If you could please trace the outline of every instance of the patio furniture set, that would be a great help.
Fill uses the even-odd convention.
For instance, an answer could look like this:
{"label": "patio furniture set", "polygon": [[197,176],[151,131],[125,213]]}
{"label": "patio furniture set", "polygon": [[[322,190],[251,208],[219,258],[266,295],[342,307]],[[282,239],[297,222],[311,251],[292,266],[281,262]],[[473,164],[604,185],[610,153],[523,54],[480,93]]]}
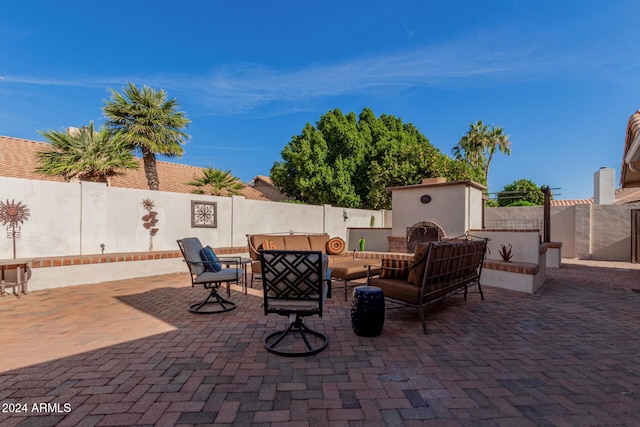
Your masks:
{"label": "patio furniture set", "polygon": [[[422,243],[417,246],[412,260],[359,260],[351,255],[343,255],[345,247],[343,240],[330,239],[328,235],[264,235],[248,235],[252,272],[251,287],[255,278],[262,281],[264,314],[281,314],[290,320],[286,329],[268,334],[262,341],[269,352],[283,356],[306,356],[318,353],[327,347],[329,341],[325,335],[308,327],[303,321],[305,317],[317,315],[321,318],[326,299],[331,297],[332,278],[344,281],[345,301],[350,280],[366,278],[366,286],[356,286],[353,293],[351,316],[354,332],[359,335],[372,337],[380,334],[384,324],[385,301],[391,303],[393,307],[417,307],[424,333],[427,333],[424,308],[449,296],[463,294],[466,301],[469,286],[477,289],[484,300],[479,280],[488,240],[466,235],[459,238],[436,242]],[[218,292],[222,283],[227,283],[227,296],[230,296],[230,282],[239,282],[249,261],[240,257],[217,257],[209,247],[204,247],[196,237],[177,241],[191,273],[192,286],[203,285],[209,292],[205,300],[189,307],[192,313],[219,313],[236,309],[236,304],[220,296]]]}

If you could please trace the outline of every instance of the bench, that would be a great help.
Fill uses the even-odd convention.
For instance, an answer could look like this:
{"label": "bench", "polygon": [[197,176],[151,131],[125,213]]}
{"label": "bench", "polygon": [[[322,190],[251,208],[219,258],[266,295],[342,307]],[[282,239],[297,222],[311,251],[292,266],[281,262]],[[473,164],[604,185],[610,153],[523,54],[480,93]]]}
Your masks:
{"label": "bench", "polygon": [[468,287],[476,286],[483,300],[484,296],[479,281],[487,246],[487,238],[479,239],[467,235],[462,238],[458,238],[444,241],[417,244],[413,261],[389,260],[383,259],[379,276],[375,278],[373,273],[368,275],[367,285],[382,288],[385,300],[405,306],[414,307],[418,310],[424,333],[428,333],[423,310],[427,305],[441,301],[448,296],[463,293],[466,301]]}

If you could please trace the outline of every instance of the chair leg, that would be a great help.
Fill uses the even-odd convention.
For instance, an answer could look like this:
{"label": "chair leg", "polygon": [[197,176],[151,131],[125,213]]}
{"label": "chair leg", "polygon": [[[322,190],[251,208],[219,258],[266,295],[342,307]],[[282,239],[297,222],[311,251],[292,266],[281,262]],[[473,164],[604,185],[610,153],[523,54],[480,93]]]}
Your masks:
{"label": "chair leg", "polygon": [[344,282],[344,301],[347,301],[348,288],[353,287],[356,285],[349,286],[348,283],[349,281],[345,279]]}
{"label": "chair leg", "polygon": [[[301,316],[296,315],[295,321],[290,323],[286,329],[272,333],[265,337],[263,341],[267,351],[277,355],[289,357],[298,357],[307,356],[319,353],[327,347],[328,343],[326,336],[307,327],[303,322]],[[300,351],[280,349],[276,348],[290,333],[299,333],[308,351]],[[314,346],[309,339],[309,336],[312,336],[319,340],[318,344]]]}
{"label": "chair leg", "polygon": [[426,321],[424,314],[424,307],[418,307],[420,319],[422,324],[423,332],[426,336],[428,334],[427,330]]}
{"label": "chair leg", "polygon": [[[189,311],[197,314],[212,314],[230,311],[236,308],[236,303],[225,299],[220,296],[215,288],[210,288],[210,294],[202,302],[190,305],[189,307]],[[215,307],[213,308],[207,308],[209,307]]]}

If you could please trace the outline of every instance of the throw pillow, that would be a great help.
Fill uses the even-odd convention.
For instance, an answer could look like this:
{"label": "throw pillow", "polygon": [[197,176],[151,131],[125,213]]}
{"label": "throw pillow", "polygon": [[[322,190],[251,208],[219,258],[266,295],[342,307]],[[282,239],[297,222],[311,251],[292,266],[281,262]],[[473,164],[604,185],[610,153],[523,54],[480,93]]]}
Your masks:
{"label": "throw pillow", "polygon": [[427,253],[430,243],[424,243],[416,245],[413,259],[410,267],[407,282],[417,286],[422,286],[422,280],[424,275],[426,264],[426,257]]}
{"label": "throw pillow", "polygon": [[410,261],[406,260],[382,259],[381,266],[380,279],[400,279],[407,280],[409,273]]}
{"label": "throw pillow", "polygon": [[326,247],[326,251],[328,255],[341,255],[346,248],[346,244],[344,240],[339,237],[332,237],[327,243]]}
{"label": "throw pillow", "polygon": [[200,255],[203,262],[206,270],[212,272],[217,272],[221,270],[222,266],[218,258],[210,246],[203,247],[200,252]]}
{"label": "throw pillow", "polygon": [[277,246],[275,242],[274,241],[270,239],[266,239],[262,245],[262,249],[269,250],[277,250]]}

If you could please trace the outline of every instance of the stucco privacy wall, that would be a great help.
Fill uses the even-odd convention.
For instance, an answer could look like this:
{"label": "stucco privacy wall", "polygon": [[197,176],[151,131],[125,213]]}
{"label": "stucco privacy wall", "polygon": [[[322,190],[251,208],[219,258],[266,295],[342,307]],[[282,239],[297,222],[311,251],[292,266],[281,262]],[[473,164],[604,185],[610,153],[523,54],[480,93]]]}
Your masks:
{"label": "stucco privacy wall", "polygon": [[[640,208],[640,202],[620,205],[601,205],[583,204],[572,206],[551,206],[551,241],[562,243],[562,257],[601,260],[608,260],[629,261],[631,257],[631,210]],[[485,220],[487,227],[498,228],[522,228],[529,224],[541,227],[543,216],[543,207],[528,207],[485,208]]]}
{"label": "stucco privacy wall", "polygon": [[[289,203],[248,200],[240,196],[222,197],[109,187],[99,183],[63,183],[0,177],[0,200],[22,202],[31,211],[28,220],[22,225],[20,238],[16,240],[16,256],[25,258],[101,254],[100,244],[105,244],[105,254],[124,252],[144,252],[149,250],[149,231],[143,227],[142,217],[148,212],[141,206],[144,199],[153,200],[159,221],[156,226],[159,230],[153,238],[153,251],[177,250],[176,240],[188,236],[199,237],[203,243],[216,247],[246,247],[246,234],[258,232],[326,232],[333,236],[347,237],[347,227],[368,227],[373,214],[377,227],[383,227],[390,216],[386,211],[335,208],[330,206],[313,206]],[[217,228],[191,228],[191,200],[217,203]],[[13,258],[12,239],[0,238],[0,258]],[[344,211],[348,218],[344,220]]]}
{"label": "stucco privacy wall", "polygon": [[540,249],[539,234],[536,230],[526,231],[483,230],[470,230],[473,235],[479,237],[485,237],[489,238],[487,245],[488,250],[485,256],[486,260],[502,260],[500,253],[501,245],[507,246],[511,245],[512,253],[512,262],[520,262],[534,264],[539,264],[540,258]]}
{"label": "stucco privacy wall", "polygon": [[[598,260],[631,260],[631,216],[630,209],[620,209],[620,206],[614,205],[594,205],[591,209],[591,259]],[[640,204],[636,204],[636,208],[640,208]]]}

